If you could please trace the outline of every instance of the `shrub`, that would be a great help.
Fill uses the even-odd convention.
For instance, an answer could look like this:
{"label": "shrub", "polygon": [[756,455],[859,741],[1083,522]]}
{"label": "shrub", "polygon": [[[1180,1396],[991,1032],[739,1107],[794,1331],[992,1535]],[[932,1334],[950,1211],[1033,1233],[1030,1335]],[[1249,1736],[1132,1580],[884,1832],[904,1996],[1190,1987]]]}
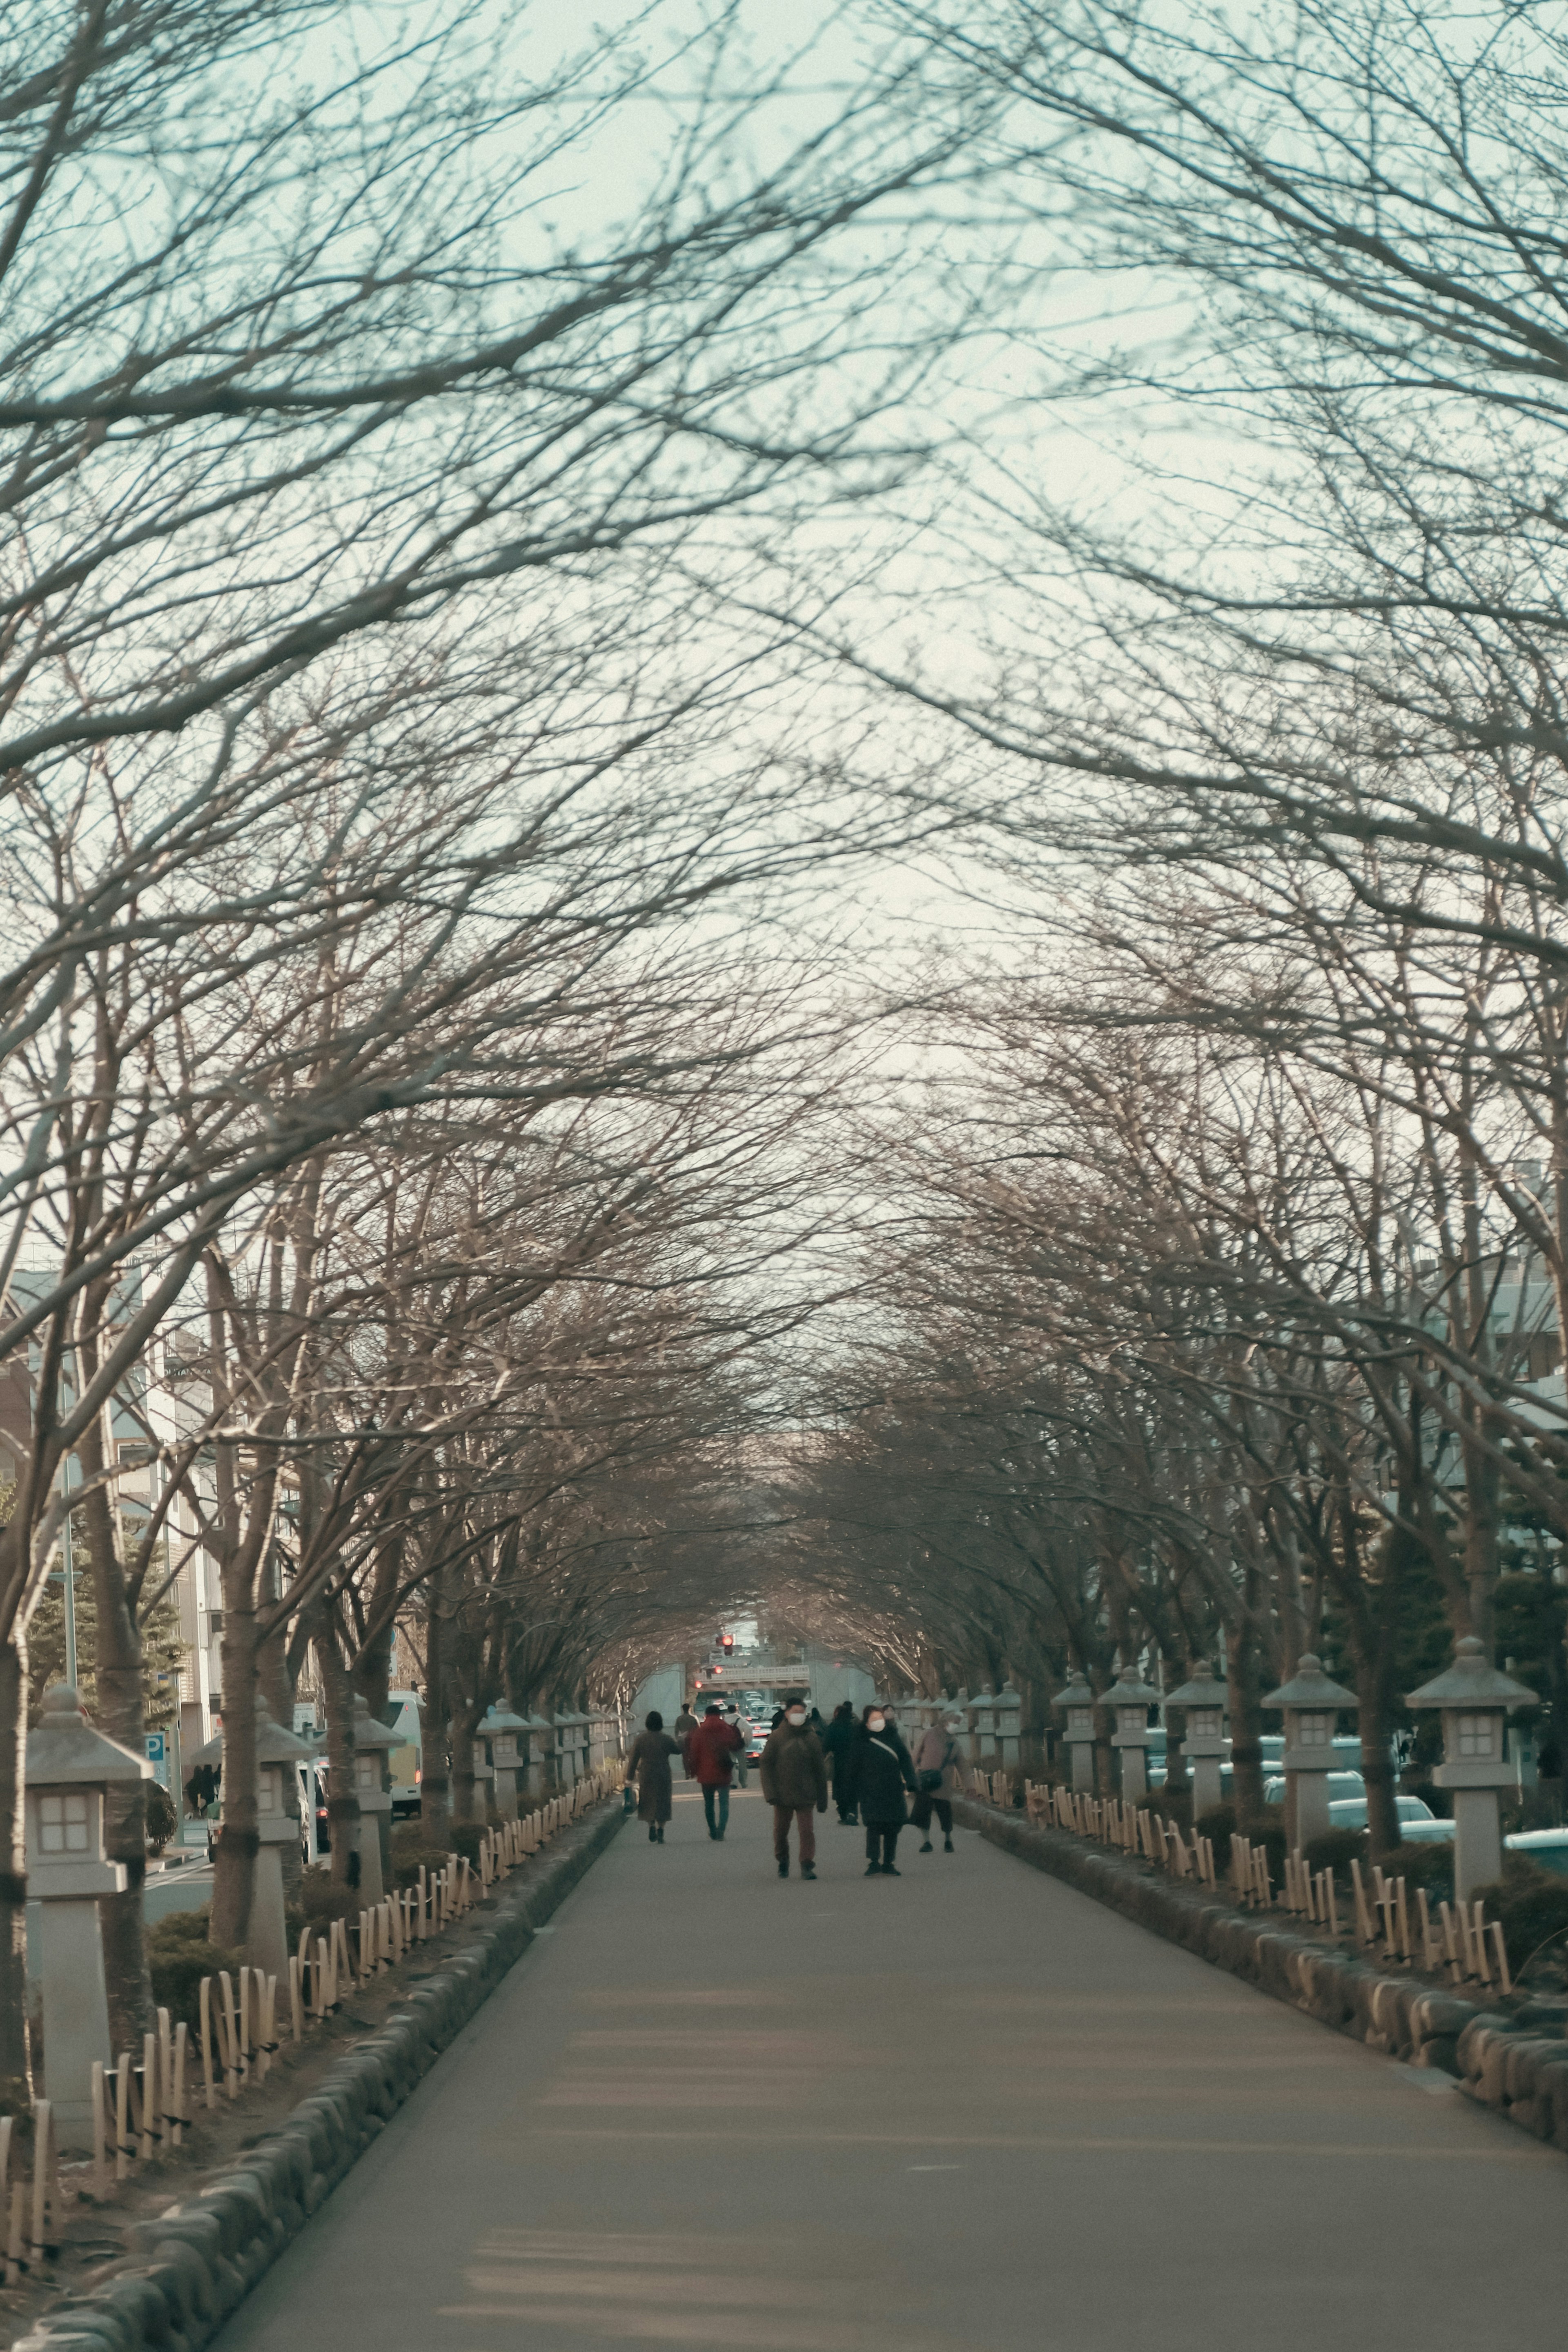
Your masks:
{"label": "shrub", "polygon": [[153,1781],[148,1785],[145,1794],[145,1834],[147,1846],[155,1853],[161,1853],[178,1826],[178,1815],[172,1796],[159,1782]]}
{"label": "shrub", "polygon": [[1196,1833],[1211,1841],[1216,1874],[1221,1874],[1228,1867],[1230,1856],[1230,1841],[1238,1824],[1233,1806],[1225,1805],[1211,1810],[1199,1816],[1194,1825]]}
{"label": "shrub", "polygon": [[1347,1829],[1332,1829],[1305,1843],[1302,1848],[1302,1860],[1313,1873],[1327,1870],[1337,1875],[1348,1874],[1351,1862],[1364,1858],[1364,1836],[1362,1832]]}
{"label": "shrub", "polygon": [[245,1962],[242,1951],[214,1947],[208,1942],[209,1904],[198,1909],[170,1914],[154,1923],[147,1931],[146,1943],[154,2004],[169,2009],[172,2022],[184,2021],[193,2033],[200,2033],[199,1988],[204,1976],[216,1977],[225,1969],[234,1978]]}
{"label": "shrub", "polygon": [[1517,1971],[1548,1941],[1568,1936],[1568,1881],[1511,1856],[1502,1882],[1475,1889],[1474,1898],[1484,1902],[1487,1919],[1496,1918],[1501,1923],[1511,1969]]}
{"label": "shrub", "polygon": [[466,1858],[473,1871],[477,1871],[481,1843],[486,1834],[485,1825],[477,1822],[469,1822],[452,1824],[449,1851]]}
{"label": "shrub", "polygon": [[334,1918],[357,1919],[361,1906],[356,1890],[334,1884],[328,1865],[316,1864],[304,1870],[289,1907],[297,1936],[299,1927],[329,1922]]}
{"label": "shrub", "polygon": [[1440,1900],[1451,1896],[1453,1872],[1453,1846],[1449,1843],[1401,1844],[1376,1858],[1386,1877],[1405,1876],[1409,1887],[1425,1886],[1429,1895]]}
{"label": "shrub", "polygon": [[1271,1880],[1278,1884],[1283,1877],[1287,1845],[1282,1807],[1270,1806],[1263,1812],[1240,1823],[1240,1832],[1254,1848],[1260,1847],[1264,1850]]}
{"label": "shrub", "polygon": [[432,1874],[446,1866],[449,1851],[426,1839],[418,1823],[393,1831],[391,1842],[392,1881],[398,1892],[416,1886],[421,1866]]}

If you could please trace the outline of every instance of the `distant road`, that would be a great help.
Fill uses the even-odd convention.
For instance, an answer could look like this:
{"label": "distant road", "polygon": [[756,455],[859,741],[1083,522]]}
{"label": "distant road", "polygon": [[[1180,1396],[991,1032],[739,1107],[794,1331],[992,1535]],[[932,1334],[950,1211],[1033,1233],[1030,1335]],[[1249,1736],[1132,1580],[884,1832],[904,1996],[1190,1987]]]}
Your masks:
{"label": "distant road", "polygon": [[[144,1916],[150,1923],[176,1911],[198,1908],[211,1898],[214,1874],[211,1864],[191,1862],[178,1869],[149,1875],[144,1891]],[[27,1904],[27,1948],[29,1975],[36,1976],[38,1965],[38,1904]]]}

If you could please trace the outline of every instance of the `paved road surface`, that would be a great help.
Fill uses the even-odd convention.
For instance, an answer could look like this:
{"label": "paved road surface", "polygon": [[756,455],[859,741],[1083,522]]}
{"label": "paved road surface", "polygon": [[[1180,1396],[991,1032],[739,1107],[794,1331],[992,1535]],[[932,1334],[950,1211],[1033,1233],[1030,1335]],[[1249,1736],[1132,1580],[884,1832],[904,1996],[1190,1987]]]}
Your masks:
{"label": "paved road surface", "polygon": [[696,1796],[682,1790],[663,1850],[631,1822],[500,1990],[218,2339],[221,2352],[338,2343],[385,2352],[587,2352],[673,2344],[753,2352],[1456,2352],[1557,2340],[1568,2277],[1568,2163],[1427,2079],[1342,2040],[963,1832],[955,1856],[919,1855],[905,1833],[899,1881],[863,1879],[860,1837],[826,1817],[818,1883],[776,1879],[758,1795],[737,1799],[727,1842],[707,1842]]}
{"label": "paved road surface", "polygon": [[[198,1908],[212,1898],[214,1873],[210,1864],[192,1861],[172,1871],[150,1874],[145,1883],[143,1897],[144,1916],[149,1924],[176,1910]],[[29,1973],[36,1977],[38,1964],[40,1905],[34,1901],[26,1906],[27,1961]]]}

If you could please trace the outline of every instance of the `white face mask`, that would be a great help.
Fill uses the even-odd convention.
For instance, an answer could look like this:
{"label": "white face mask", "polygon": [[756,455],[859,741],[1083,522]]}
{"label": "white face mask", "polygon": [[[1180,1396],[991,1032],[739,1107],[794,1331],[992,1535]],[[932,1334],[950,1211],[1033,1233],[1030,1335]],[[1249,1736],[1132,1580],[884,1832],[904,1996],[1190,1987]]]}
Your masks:
{"label": "white face mask", "polygon": [[868,1728],[873,1733],[879,1733],[885,1728],[885,1718],[880,1716],[873,1716],[868,1720]]}
{"label": "white face mask", "polygon": [[804,1725],[806,1718],[805,1712],[801,1710],[789,1710],[787,1719],[791,1726],[798,1727]]}

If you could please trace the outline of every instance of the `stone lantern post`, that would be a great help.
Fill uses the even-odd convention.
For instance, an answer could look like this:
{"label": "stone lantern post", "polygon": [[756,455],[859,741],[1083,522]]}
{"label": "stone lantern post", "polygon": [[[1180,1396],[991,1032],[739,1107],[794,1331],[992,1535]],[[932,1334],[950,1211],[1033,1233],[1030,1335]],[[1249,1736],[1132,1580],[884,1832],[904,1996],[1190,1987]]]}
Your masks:
{"label": "stone lantern post", "polygon": [[1262,1707],[1284,1713],[1285,1829],[1288,1847],[1294,1849],[1326,1832],[1333,1826],[1329,1811],[1328,1774],[1334,1769],[1333,1741],[1337,1714],[1343,1709],[1360,1710],[1355,1695],[1330,1679],[1323,1672],[1318,1656],[1309,1653],[1299,1658],[1295,1675],[1260,1701]]}
{"label": "stone lantern post", "polygon": [[1454,1886],[1457,1900],[1469,1901],[1475,1888],[1500,1880],[1503,1869],[1498,1790],[1514,1785],[1516,1777],[1505,1756],[1505,1722],[1511,1710],[1534,1702],[1537,1695],[1489,1664],[1480,1641],[1468,1635],[1457,1642],[1452,1665],[1406,1697],[1410,1707],[1440,1709],[1445,1760],[1433,1770],[1434,1784],[1453,1791],[1455,1821]]}
{"label": "stone lantern post", "polygon": [[1201,1671],[1166,1696],[1166,1707],[1178,1706],[1186,1709],[1186,1732],[1182,1748],[1192,1769],[1193,1819],[1218,1808],[1223,1801],[1222,1765],[1228,1755],[1230,1742],[1224,1730],[1228,1695],[1227,1685],[1214,1675]]}
{"label": "stone lantern post", "polygon": [[488,1743],[495,1777],[496,1803],[503,1820],[516,1821],[518,1813],[517,1773],[519,1762],[517,1734],[528,1730],[525,1719],[510,1712],[505,1706],[492,1704],[479,1726],[479,1733]]}
{"label": "stone lantern post", "polygon": [[947,1712],[958,1714],[963,1722],[963,1730],[960,1735],[960,1741],[971,1764],[976,1760],[977,1753],[974,1738],[969,1699],[966,1689],[960,1686]]}
{"label": "stone lantern post", "polygon": [[532,1714],[526,1720],[528,1744],[527,1759],[527,1792],[531,1808],[542,1801],[545,1790],[547,1759],[553,1751],[554,1727],[549,1718],[539,1714]]}
{"label": "stone lantern post", "polygon": [[[301,1823],[287,1804],[288,1787],[299,1763],[313,1765],[322,1752],[319,1744],[305,1741],[262,1716],[256,1724],[258,1850],[246,1955],[247,1964],[287,1979],[288,1956],[284,1913],[283,1849],[300,1836]],[[224,1767],[225,1739],[220,1731],[197,1752],[192,1761]],[[307,1773],[309,1836],[312,1853],[316,1852],[316,1793],[314,1770]],[[228,1791],[226,1774],[222,1787],[226,1814]]]}
{"label": "stone lantern post", "polygon": [[997,1758],[995,1694],[988,1683],[971,1704],[971,1717],[975,1737],[975,1754],[983,1767],[993,1765]]}
{"label": "stone lantern post", "polygon": [[1000,1759],[1004,1768],[1015,1768],[1019,1761],[1021,1713],[1021,1698],[1009,1680],[997,1696],[996,1717]]}
{"label": "stone lantern post", "polygon": [[562,1708],[554,1717],[557,1782],[563,1790],[570,1789],[576,1780],[576,1763],[574,1740],[575,1718],[570,1710]]}
{"label": "stone lantern post", "polygon": [[1056,1694],[1051,1704],[1063,1712],[1065,1718],[1064,1738],[1071,1761],[1071,1784],[1073,1790],[1092,1793],[1094,1786],[1095,1697],[1081,1668],[1075,1668],[1063,1690]]}
{"label": "stone lantern post", "polygon": [[371,1715],[365,1700],[357,1695],[354,1702],[355,1790],[361,1811],[360,1842],[361,1874],[359,1895],[362,1905],[372,1907],[382,1900],[386,1890],[382,1843],[383,1825],[390,1833],[392,1797],[385,1783],[385,1759],[392,1748],[407,1744],[400,1734]]}
{"label": "stone lantern post", "polygon": [[1120,1752],[1122,1793],[1125,1801],[1141,1805],[1148,1793],[1147,1756],[1150,1734],[1147,1719],[1148,1707],[1160,1702],[1160,1692],[1140,1679],[1134,1665],[1124,1665],[1102,1702],[1114,1712],[1116,1727],[1112,1736],[1112,1747]]}
{"label": "stone lantern post", "polygon": [[75,1686],[62,1683],[45,1692],[37,1725],[26,1740],[25,1810],[28,1896],[40,1904],[38,1966],[43,2004],[45,2087],[59,2131],[74,2146],[91,2144],[93,2063],[112,2063],[105,1974],[98,1905],[99,1896],[126,1890],[127,1865],[108,1860],[103,1838],[106,1790],[152,1777],[151,1764],[98,1732],[87,1719]]}

